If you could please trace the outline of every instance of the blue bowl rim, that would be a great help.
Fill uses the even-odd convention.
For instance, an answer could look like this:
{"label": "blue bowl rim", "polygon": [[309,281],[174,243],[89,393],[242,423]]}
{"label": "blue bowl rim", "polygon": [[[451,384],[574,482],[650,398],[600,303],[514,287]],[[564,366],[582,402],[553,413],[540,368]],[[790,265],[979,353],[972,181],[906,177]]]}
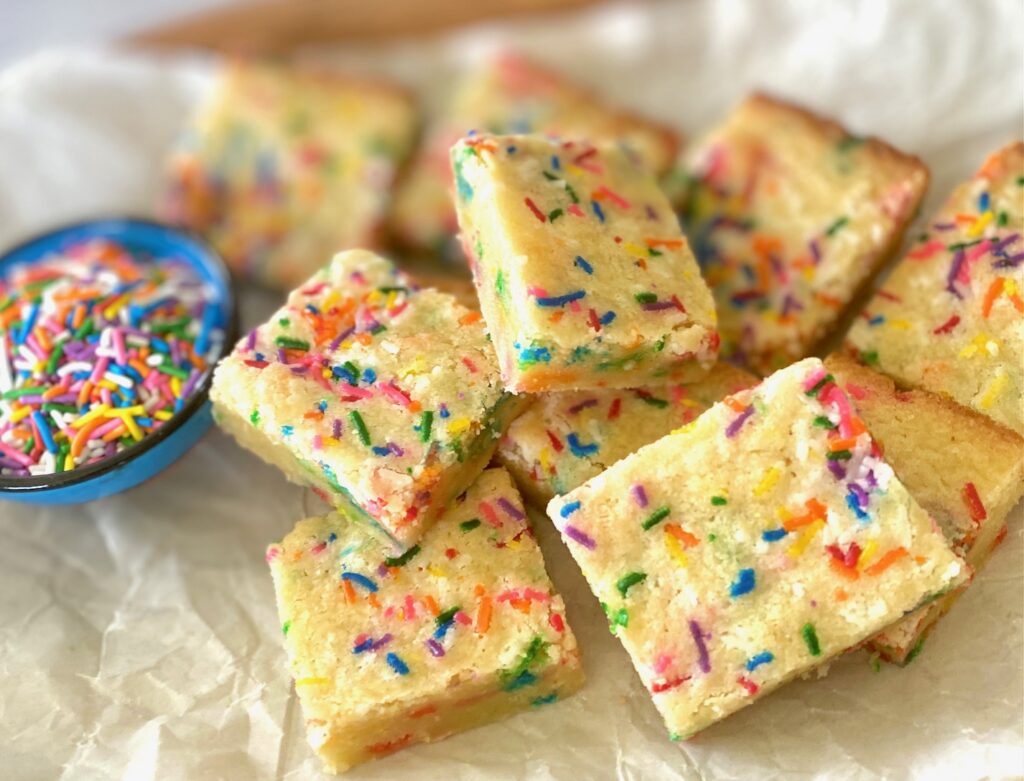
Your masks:
{"label": "blue bowl rim", "polygon": [[[36,492],[57,489],[79,484],[120,468],[158,445],[172,435],[207,402],[213,374],[212,369],[200,382],[181,410],[156,431],[120,453],[96,463],[67,471],[24,477],[0,477],[0,494]],[[0,260],[52,235],[103,223],[131,224],[157,228],[179,234],[199,247],[219,275],[223,277],[228,296],[224,341],[218,361],[232,348],[238,333],[237,287],[235,279],[221,255],[198,233],[188,228],[161,222],[151,218],[127,215],[97,217],[63,224],[37,233],[0,252]]]}

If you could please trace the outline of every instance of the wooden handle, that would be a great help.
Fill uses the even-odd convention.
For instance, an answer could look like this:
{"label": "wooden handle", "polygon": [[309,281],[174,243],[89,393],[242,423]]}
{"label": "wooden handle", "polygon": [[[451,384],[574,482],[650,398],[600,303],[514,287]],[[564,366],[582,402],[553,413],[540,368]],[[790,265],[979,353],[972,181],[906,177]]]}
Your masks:
{"label": "wooden handle", "polygon": [[486,19],[563,10],[595,4],[594,0],[258,0],[191,17],[136,34],[127,39],[129,43],[146,46],[206,48],[230,54],[257,56],[285,55],[304,45],[352,41],[378,40],[429,33]]}

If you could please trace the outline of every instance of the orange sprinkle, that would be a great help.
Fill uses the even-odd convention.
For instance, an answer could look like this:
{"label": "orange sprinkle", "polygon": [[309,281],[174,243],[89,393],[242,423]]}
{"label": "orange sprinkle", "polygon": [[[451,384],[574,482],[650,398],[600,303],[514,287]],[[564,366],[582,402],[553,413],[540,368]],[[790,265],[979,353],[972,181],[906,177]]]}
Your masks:
{"label": "orange sprinkle", "polygon": [[67,390],[66,382],[62,382],[53,386],[46,390],[41,396],[44,401],[48,401],[56,396],[60,395]]}
{"label": "orange sprinkle", "polygon": [[478,583],[474,588],[474,595],[478,597],[482,596],[487,592],[483,585]]}
{"label": "orange sprinkle", "polygon": [[102,438],[104,442],[110,442],[118,439],[125,435],[127,429],[125,425],[121,424],[105,434]]}
{"label": "orange sprinkle", "polygon": [[1015,308],[1019,313],[1024,313],[1024,301],[1018,293],[1014,293],[1009,295],[1009,299]]}
{"label": "orange sprinkle", "polygon": [[380,604],[376,593],[371,592],[367,596],[367,601],[373,608],[380,609]]}
{"label": "orange sprinkle", "polygon": [[349,580],[343,580],[342,585],[347,604],[354,604],[356,600],[356,595],[353,586]]}
{"label": "orange sprinkle", "polygon": [[653,248],[662,247],[672,249],[677,249],[683,247],[683,239],[677,239],[645,238],[644,241],[649,248]]}
{"label": "orange sprinkle", "polygon": [[78,406],[82,407],[88,399],[93,389],[93,384],[89,379],[84,381],[81,387],[76,401]]}
{"label": "orange sprinkle", "polygon": [[846,579],[854,581],[859,579],[859,572],[854,568],[847,567],[843,562],[836,558],[829,556],[829,562],[830,568],[837,574]]}
{"label": "orange sprinkle", "polygon": [[471,311],[461,316],[458,322],[462,325],[467,325],[481,321],[481,315],[479,311]]}
{"label": "orange sprinkle", "polygon": [[70,453],[73,458],[77,459],[88,441],[93,430],[107,421],[101,417],[95,417],[78,430],[71,444]]}
{"label": "orange sprinkle", "polygon": [[477,633],[482,634],[486,633],[489,629],[492,613],[492,603],[490,598],[485,596],[481,600],[478,608],[475,625]]}
{"label": "orange sprinkle", "polygon": [[787,531],[791,531],[811,524],[818,520],[824,519],[827,514],[827,508],[815,499],[813,498],[806,501],[805,505],[808,511],[804,515],[796,516],[786,519],[783,523],[783,528]]}
{"label": "orange sprinkle", "polygon": [[752,236],[752,247],[756,253],[765,255],[781,251],[782,247],[782,243],[780,238],[759,233]]}
{"label": "orange sprinkle", "polygon": [[849,594],[841,587],[836,589],[834,594],[836,601],[841,602],[845,601],[849,598]]}
{"label": "orange sprinkle", "polygon": [[887,552],[877,561],[865,570],[867,574],[874,576],[879,575],[899,560],[909,554],[904,547],[900,546]]}
{"label": "orange sprinkle", "polygon": [[997,277],[991,284],[985,293],[982,304],[982,313],[984,318],[988,318],[991,312],[992,307],[995,301],[1002,292],[1005,282],[1004,277]]}
{"label": "orange sprinkle", "polygon": [[413,710],[408,713],[409,718],[418,718],[435,713],[437,711],[437,707],[433,704],[429,704]]}
{"label": "orange sprinkle", "polygon": [[422,601],[425,606],[431,613],[435,617],[440,614],[440,609],[435,599],[431,595],[427,595],[422,598]]}
{"label": "orange sprinkle", "polygon": [[699,539],[694,535],[686,531],[676,524],[669,523],[665,527],[666,532],[681,542],[687,547],[693,547],[699,544]]}
{"label": "orange sprinkle", "polygon": [[856,438],[842,438],[829,441],[829,450],[832,452],[836,452],[846,450],[850,450],[855,447],[857,442]]}
{"label": "orange sprinkle", "polygon": [[727,396],[723,401],[723,403],[735,412],[743,412],[747,406],[732,396]]}

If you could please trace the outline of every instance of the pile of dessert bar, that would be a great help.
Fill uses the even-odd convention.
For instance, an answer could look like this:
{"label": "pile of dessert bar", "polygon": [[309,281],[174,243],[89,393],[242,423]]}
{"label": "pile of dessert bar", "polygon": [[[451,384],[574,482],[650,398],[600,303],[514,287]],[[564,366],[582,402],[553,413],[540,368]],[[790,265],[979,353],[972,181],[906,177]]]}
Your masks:
{"label": "pile of dessert bar", "polygon": [[[905,238],[929,182],[924,163],[876,138],[858,137],[802,108],[758,94],[682,154],[675,131],[605,104],[590,93],[517,56],[502,56],[465,75],[444,117],[420,135],[413,97],[391,84],[265,64],[233,63],[174,156],[164,214],[204,232],[239,274],[291,293],[273,317],[246,335],[217,369],[212,394],[217,421],[242,444],[337,509],[303,521],[268,551],[290,665],[314,749],[334,771],[569,696],[584,684],[578,645],[549,578],[520,493],[558,528],[674,739],[684,739],[850,649],[867,646],[892,662],[906,663],[1004,537],[1006,516],[1024,491],[1024,143],[1012,143],[983,162],[918,233]],[[455,255],[452,274],[425,286],[373,250]],[[872,296],[878,271],[901,254],[890,275]],[[456,276],[469,265],[473,288]]]}

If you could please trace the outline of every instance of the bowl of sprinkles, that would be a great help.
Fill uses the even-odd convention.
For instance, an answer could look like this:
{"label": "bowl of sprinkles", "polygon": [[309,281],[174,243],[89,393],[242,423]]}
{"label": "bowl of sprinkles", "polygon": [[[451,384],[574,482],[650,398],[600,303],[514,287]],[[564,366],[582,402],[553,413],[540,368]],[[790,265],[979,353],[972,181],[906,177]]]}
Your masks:
{"label": "bowl of sprinkles", "polygon": [[131,488],[156,474],[186,452],[212,424],[207,394],[214,365],[234,338],[234,300],[226,267],[213,250],[190,233],[141,219],[111,219],[79,223],[36,237],[0,255],[0,498],[51,504],[89,501]]}

